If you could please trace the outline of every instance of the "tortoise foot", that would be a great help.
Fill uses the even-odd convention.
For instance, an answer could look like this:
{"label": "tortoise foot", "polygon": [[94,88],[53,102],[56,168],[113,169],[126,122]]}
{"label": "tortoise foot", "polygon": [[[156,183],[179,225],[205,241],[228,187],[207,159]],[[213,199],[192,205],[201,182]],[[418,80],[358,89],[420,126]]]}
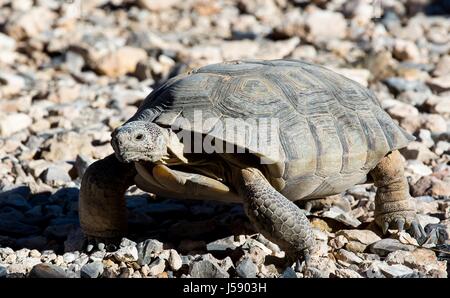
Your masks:
{"label": "tortoise foot", "polygon": [[382,230],[385,235],[388,229],[397,229],[399,233],[405,230],[418,241],[419,245],[426,238],[426,234],[423,228],[419,223],[417,218],[416,213],[413,209],[402,209],[401,202],[390,202],[390,210],[393,206],[391,205],[396,205],[400,208],[394,208],[396,211],[382,210],[386,208],[381,207],[377,210],[377,214],[375,220]]}

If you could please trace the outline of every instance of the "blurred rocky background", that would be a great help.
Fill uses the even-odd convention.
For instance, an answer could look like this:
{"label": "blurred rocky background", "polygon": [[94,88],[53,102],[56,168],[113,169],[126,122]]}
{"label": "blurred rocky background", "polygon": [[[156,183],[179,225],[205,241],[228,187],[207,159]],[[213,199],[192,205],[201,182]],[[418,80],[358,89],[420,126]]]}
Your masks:
{"label": "blurred rocky background", "polygon": [[[314,0],[46,0],[0,0],[0,277],[50,276],[83,277],[289,277],[448,277],[450,216],[450,2],[419,0]],[[81,177],[89,164],[114,152],[109,144],[111,131],[132,115],[145,97],[168,78],[206,64],[241,58],[275,59],[282,58],[300,59],[321,64],[374,90],[385,110],[417,139],[402,151],[413,198],[428,236],[418,241],[407,234],[393,232],[383,237],[373,223],[375,188],[371,185],[356,186],[344,194],[328,198],[324,209],[313,210],[310,217],[320,246],[313,268],[305,273],[296,272],[283,262],[284,253],[275,245],[253,231],[240,206],[214,203],[164,200],[132,188],[127,192],[131,234],[113,251],[107,252],[103,245],[82,250],[83,239],[78,220],[78,191]]]}

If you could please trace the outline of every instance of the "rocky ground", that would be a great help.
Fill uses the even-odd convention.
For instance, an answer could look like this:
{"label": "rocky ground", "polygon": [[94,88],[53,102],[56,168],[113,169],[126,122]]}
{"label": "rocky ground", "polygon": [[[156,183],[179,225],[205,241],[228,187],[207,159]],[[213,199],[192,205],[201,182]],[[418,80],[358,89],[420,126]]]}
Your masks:
{"label": "rocky ground", "polygon": [[[450,24],[448,1],[429,6],[426,1],[414,0],[352,1],[248,0],[114,0],[76,1],[38,0],[0,0],[0,277],[52,276],[81,277],[289,277],[448,277],[450,218]],[[383,237],[373,223],[375,188],[371,185],[357,186],[341,195],[327,198],[325,208],[311,211],[310,217],[320,246],[312,261],[311,269],[296,272],[284,260],[284,251],[252,230],[241,206],[215,203],[163,200],[133,188],[127,194],[131,234],[110,252],[102,245],[82,250],[84,239],[78,222],[78,194],[81,177],[89,163],[112,153],[109,141],[112,130],[133,114],[146,95],[169,77],[205,64],[241,58],[275,59],[284,57],[300,59],[322,64],[373,89],[389,114],[418,139],[402,150],[412,196],[428,236],[418,241],[407,234],[393,231]]]}

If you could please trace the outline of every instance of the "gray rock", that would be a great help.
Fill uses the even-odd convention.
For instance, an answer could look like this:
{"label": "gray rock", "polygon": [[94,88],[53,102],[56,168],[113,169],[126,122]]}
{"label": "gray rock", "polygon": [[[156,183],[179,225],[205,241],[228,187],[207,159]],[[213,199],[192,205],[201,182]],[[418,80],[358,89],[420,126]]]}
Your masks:
{"label": "gray rock", "polygon": [[235,241],[234,240],[234,236],[230,236],[225,238],[216,240],[207,244],[207,250],[210,251],[226,251],[227,249],[234,250],[236,249]]}
{"label": "gray rock", "polygon": [[385,256],[394,251],[401,250],[408,251],[412,251],[416,248],[414,246],[401,243],[399,240],[388,238],[387,238],[376,242],[369,246],[370,251],[381,256]]}
{"label": "gray rock", "polygon": [[359,220],[353,217],[347,212],[336,206],[332,206],[329,210],[324,212],[321,216],[326,217],[334,219],[349,226],[356,227],[358,227],[361,223]]}
{"label": "gray rock", "polygon": [[[0,137],[7,137],[24,129],[28,127],[33,123],[31,117],[26,114],[20,113],[13,113],[6,115],[0,114]],[[19,80],[20,76],[14,76],[14,80],[7,81],[11,88],[17,88],[22,89],[24,83],[20,82],[16,87],[16,80]],[[4,78],[0,72],[0,81],[4,81]],[[12,77],[7,78],[12,80]]]}
{"label": "gray rock", "polygon": [[74,276],[70,274],[63,269],[57,266],[50,264],[42,263],[34,266],[30,272],[29,275],[30,278],[65,278],[74,277]]}
{"label": "gray rock", "polygon": [[141,242],[137,244],[138,257],[138,264],[142,265],[150,263],[151,259],[155,254],[160,254],[163,250],[163,243],[157,240],[153,239],[148,239],[143,242]]}
{"label": "gray rock", "polygon": [[220,268],[218,264],[209,260],[200,260],[202,261],[194,262],[192,266],[191,265],[190,275],[195,278],[229,278],[229,274],[221,268]]}
{"label": "gray rock", "polygon": [[428,148],[431,148],[434,144],[434,142],[431,136],[431,132],[429,130],[425,129],[420,129],[418,137],[419,137],[420,141],[424,143]]}
{"label": "gray rock", "polygon": [[149,265],[149,273],[151,276],[155,276],[165,271],[165,260],[162,259],[158,257],[158,258]]}
{"label": "gray rock", "polygon": [[354,252],[348,251],[344,249],[339,249],[338,251],[334,253],[335,258],[339,260],[343,261],[350,264],[359,264],[364,261],[363,260],[363,259],[357,256]]}
{"label": "gray rock", "polygon": [[287,267],[283,272],[281,277],[284,278],[298,278],[296,273],[291,267]]}
{"label": "gray rock", "polygon": [[5,278],[7,275],[7,269],[5,267],[1,266],[0,267],[0,278]]}
{"label": "gray rock", "polygon": [[75,162],[75,167],[77,171],[78,177],[82,178],[84,174],[87,169],[93,162],[94,161],[90,158],[84,155],[77,155]]}
{"label": "gray rock", "polygon": [[[64,262],[68,264],[68,263],[72,263],[76,258],[77,257],[74,253],[66,252],[65,254],[64,252],[63,258]],[[78,251],[77,254],[78,255],[79,255]]]}
{"label": "gray rock", "polygon": [[80,273],[81,278],[97,278],[103,273],[104,269],[103,263],[99,261],[95,261],[91,263],[89,263],[87,264],[82,267]]}
{"label": "gray rock", "polygon": [[365,275],[369,278],[383,278],[385,277],[381,271],[379,267],[379,263],[381,262],[374,262],[370,264],[370,265],[364,272]]}
{"label": "gray rock", "polygon": [[47,169],[41,174],[41,177],[45,183],[46,183],[53,186],[63,185],[65,183],[72,181],[72,179],[64,168],[56,166],[52,166]]}
{"label": "gray rock", "polygon": [[344,269],[336,269],[335,273],[333,275],[340,278],[362,278],[362,277],[357,271],[350,269],[346,268]]}
{"label": "gray rock", "polygon": [[450,78],[450,74],[449,74],[434,78],[430,78],[427,80],[427,84],[431,87],[432,90],[438,93],[450,90],[450,82],[449,84]]}
{"label": "gray rock", "polygon": [[450,152],[450,142],[444,141],[438,141],[435,147],[434,152],[439,155],[441,155],[445,153],[446,152]]}
{"label": "gray rock", "polygon": [[414,272],[413,270],[401,264],[388,265],[388,264],[383,263],[379,265],[379,267],[382,273],[387,277],[393,278],[406,277],[410,277]]}
{"label": "gray rock", "polygon": [[424,92],[430,91],[429,90],[429,89],[424,83],[420,81],[416,81],[408,80],[398,77],[390,77],[384,81],[394,92],[399,93],[407,91]]}
{"label": "gray rock", "polygon": [[170,268],[171,268],[175,271],[179,270],[182,266],[183,263],[181,258],[177,251],[173,249],[170,249],[170,256],[168,260]]}
{"label": "gray rock", "polygon": [[126,238],[122,238],[121,240],[120,247],[136,246],[137,245],[136,242],[135,242],[131,240]]}
{"label": "gray rock", "polygon": [[192,262],[194,259],[194,257],[189,255],[182,255],[181,258],[182,261],[182,265],[187,265],[189,266]]}
{"label": "gray rock", "polygon": [[[106,251],[98,250],[97,250],[89,256],[89,259],[93,261],[102,261],[106,255]],[[123,261],[126,257],[125,256],[121,256]],[[123,252],[118,252],[121,253]]]}
{"label": "gray rock", "polygon": [[138,260],[138,251],[136,247],[134,246],[126,246],[128,247],[123,247],[116,251],[113,255],[116,260],[122,262],[133,262]]}
{"label": "gray rock", "polygon": [[428,224],[424,229],[427,234],[428,235],[426,240],[423,244],[424,246],[445,244],[446,240],[448,240],[449,236],[447,232],[447,228],[445,225],[439,224]]}
{"label": "gray rock", "polygon": [[80,72],[85,63],[83,56],[77,53],[72,51],[68,51],[65,55],[65,64],[67,68],[71,73],[75,73],[76,74]]}
{"label": "gray rock", "polygon": [[229,269],[231,268],[235,268],[234,264],[232,260],[228,255],[227,257],[220,261],[220,264],[219,264],[222,269],[228,272]]}
{"label": "gray rock", "polygon": [[397,99],[403,102],[416,106],[421,106],[429,97],[431,93],[429,92],[419,92],[409,91],[405,91],[399,95]]}
{"label": "gray rock", "polygon": [[347,24],[345,19],[342,14],[335,12],[326,10],[322,10],[318,9],[306,15],[305,19],[305,23],[308,30],[310,39],[315,42],[326,41],[337,38],[337,39],[342,38],[346,36]]}
{"label": "gray rock", "polygon": [[440,221],[439,218],[431,216],[424,214],[417,214],[417,216],[419,223],[422,227],[425,227],[430,224],[439,224]]}
{"label": "gray rock", "polygon": [[241,260],[241,261],[236,268],[236,271],[239,276],[243,278],[255,278],[258,271],[257,267],[250,258],[246,257]]}

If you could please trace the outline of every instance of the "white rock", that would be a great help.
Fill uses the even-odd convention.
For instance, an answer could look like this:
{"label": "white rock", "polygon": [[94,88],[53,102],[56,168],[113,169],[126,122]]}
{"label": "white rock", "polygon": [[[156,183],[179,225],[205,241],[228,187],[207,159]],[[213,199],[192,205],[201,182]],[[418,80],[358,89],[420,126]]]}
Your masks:
{"label": "white rock", "polygon": [[17,15],[13,18],[10,18],[10,20],[7,24],[6,29],[9,35],[17,39],[20,39],[26,37],[36,37],[45,30],[49,29],[57,15],[51,10],[45,7],[38,6]]}
{"label": "white rock", "polygon": [[143,60],[147,58],[147,54],[145,50],[137,48],[127,46],[121,48],[98,59],[92,62],[94,63],[93,67],[97,69],[100,73],[106,75],[110,77],[116,77],[124,75],[131,72],[134,72],[139,61]]}
{"label": "white rock", "polygon": [[423,214],[417,214],[417,218],[419,222],[419,224],[423,227],[424,227],[429,224],[437,224],[440,222],[439,218],[438,218]]}
{"label": "white rock", "polygon": [[450,142],[444,141],[440,141],[436,143],[435,150],[434,150],[436,154],[441,155],[445,152],[450,151]]}
{"label": "white rock", "polygon": [[134,246],[126,246],[128,247],[123,247],[121,248],[117,251],[113,253],[113,254],[116,259],[117,260],[123,262],[133,262],[138,260],[138,252],[136,247]]}
{"label": "white rock", "polygon": [[5,137],[9,136],[26,128],[30,126],[32,122],[32,119],[27,114],[19,113],[13,113],[15,114],[3,115],[0,114],[0,136]]}
{"label": "white rock", "polygon": [[350,226],[355,227],[359,226],[361,223],[358,219],[353,217],[352,215],[347,212],[336,206],[332,206],[329,210],[324,212],[322,216],[334,219],[345,224]]}
{"label": "white rock", "polygon": [[386,256],[386,262],[390,264],[403,264],[411,268],[416,269],[425,274],[428,274],[432,272],[431,276],[443,278],[447,277],[446,267],[447,267],[446,261],[439,261],[436,256],[435,252],[429,249],[418,248],[413,251],[406,251],[400,250],[391,252],[390,254]]}
{"label": "white rock", "polygon": [[[408,117],[414,117],[419,115],[419,113],[418,109],[411,105],[397,101],[390,101],[392,102],[392,106],[388,108],[387,107],[387,112],[395,119],[401,120]],[[385,102],[382,103],[385,104]]]}
{"label": "white rock", "polygon": [[438,158],[438,156],[427,148],[427,146],[423,143],[415,141],[413,141],[409,143],[407,147],[401,149],[400,151],[404,157],[406,159],[422,161],[422,162],[427,163],[431,160],[434,159]]}
{"label": "white rock", "polygon": [[345,268],[341,269],[336,269],[334,275],[340,278],[362,278],[362,276],[357,272],[353,270]]}
{"label": "white rock", "polygon": [[430,130],[431,132],[438,133],[443,133],[448,131],[447,123],[444,117],[438,114],[421,114],[420,117],[421,123],[423,127],[424,128]]}
{"label": "white rock", "polygon": [[155,276],[165,271],[165,261],[159,257],[149,265],[149,275],[154,276]]}
{"label": "white rock", "polygon": [[431,148],[434,144],[434,142],[431,136],[431,132],[428,130],[424,129],[420,129],[418,137],[419,137],[420,141],[424,143],[428,148]]}
{"label": "white rock", "polygon": [[419,49],[415,43],[411,41],[405,40],[396,40],[395,42],[394,51],[393,53],[396,58],[402,61],[408,61],[420,63],[421,61],[421,55]]}
{"label": "white rock", "polygon": [[381,263],[379,267],[382,273],[389,277],[393,278],[400,277],[408,276],[414,272],[413,270],[401,264],[387,265],[389,264]]}
{"label": "white rock", "polygon": [[168,262],[169,260],[169,266],[175,271],[176,271],[181,268],[182,264],[182,260],[180,256],[176,250],[172,249],[170,249],[170,256]]}
{"label": "white rock", "polygon": [[12,38],[5,34],[0,32],[0,50],[7,50],[11,51],[15,49],[16,47],[16,41]]}
{"label": "white rock", "polygon": [[344,249],[341,249],[334,253],[335,258],[342,261],[352,264],[358,264],[363,262],[363,259],[357,256],[354,252],[348,251]]}
{"label": "white rock", "polygon": [[449,74],[450,74],[450,55],[444,55],[446,56],[442,56],[441,58],[436,65],[436,66],[433,72],[433,75],[439,77],[439,76],[443,76]]}
{"label": "white rock", "polygon": [[65,183],[72,181],[71,177],[70,176],[66,170],[62,167],[58,166],[51,166],[45,170],[41,175],[42,178],[45,183],[55,186],[62,185]]}
{"label": "white rock", "polygon": [[434,107],[432,107],[432,111],[442,115],[450,115],[450,96],[448,96],[446,97],[440,98],[439,103],[438,101]]}
{"label": "white rock", "polygon": [[24,89],[26,85],[25,79],[21,76],[13,73],[0,71],[0,96],[7,96],[14,95],[24,90]]}
{"label": "white rock", "polygon": [[348,242],[345,247],[351,251],[360,252],[364,251],[367,246],[382,239],[373,232],[369,230],[354,230],[342,230],[337,232],[336,235],[339,236],[341,235],[347,238]]}
{"label": "white rock", "polygon": [[338,39],[346,37],[347,27],[347,23],[342,14],[335,12],[323,10],[315,10],[307,15],[305,21],[309,36],[313,41],[327,41],[331,39],[337,38]]}
{"label": "white rock", "polygon": [[441,92],[450,90],[450,74],[447,74],[442,76],[434,78],[431,78],[427,80],[427,84],[434,90],[438,92]]}
{"label": "white rock", "polygon": [[413,173],[414,174],[421,176],[426,176],[432,174],[432,171],[428,166],[424,165],[422,161],[418,160],[408,160],[407,163],[406,169]]}

